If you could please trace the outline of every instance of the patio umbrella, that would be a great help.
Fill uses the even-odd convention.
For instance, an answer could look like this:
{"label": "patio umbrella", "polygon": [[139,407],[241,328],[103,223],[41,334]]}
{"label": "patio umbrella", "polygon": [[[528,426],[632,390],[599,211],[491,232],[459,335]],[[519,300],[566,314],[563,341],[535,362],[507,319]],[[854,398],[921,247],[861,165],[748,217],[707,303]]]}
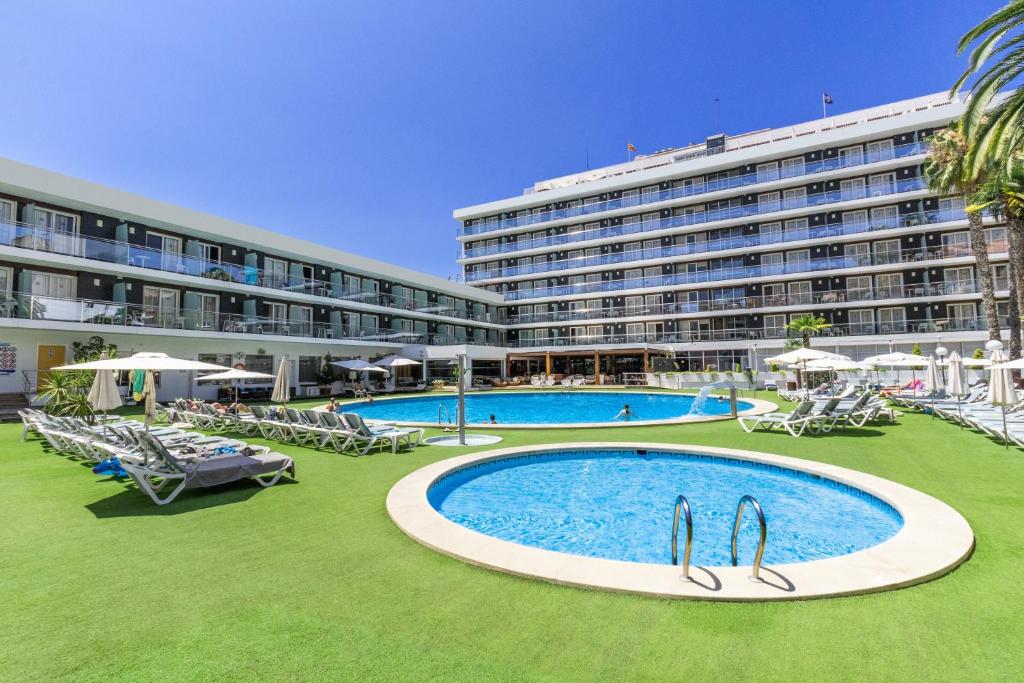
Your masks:
{"label": "patio umbrella", "polygon": [[155,419],[156,415],[156,400],[155,396],[156,392],[154,370],[146,370],[143,392],[145,401],[144,408],[144,413],[145,417],[144,422],[147,432],[149,427]]}
{"label": "patio umbrella", "polygon": [[945,389],[942,375],[935,357],[930,355],[927,360],[927,366],[925,382],[932,397],[933,408],[931,417],[935,418],[934,408],[934,404],[937,394]]}
{"label": "patio umbrella", "polygon": [[[421,365],[419,361],[392,354],[374,362],[373,365],[380,367],[392,369],[402,367]],[[394,382],[389,380],[389,385],[393,390],[394,386]],[[391,371],[391,377],[395,377],[395,372]]]}
{"label": "patio umbrella", "polygon": [[872,366],[847,358],[823,358],[806,362],[803,367],[807,371],[826,371],[830,373],[830,388],[833,395],[835,387],[834,384],[835,379],[834,374],[840,371],[870,370]]}
{"label": "patio umbrella", "polygon": [[[968,394],[967,385],[966,370],[962,360],[957,352],[953,351],[950,355],[948,361],[949,383],[948,381],[947,394],[957,397],[957,402],[958,416],[961,415],[961,410],[960,399]],[[962,430],[963,426],[962,421],[958,421]]]}
{"label": "patio umbrella", "polygon": [[149,370],[158,371],[175,370],[224,371],[230,368],[218,365],[185,359],[173,358],[164,353],[146,352],[141,352],[128,357],[105,359],[56,367],[51,370]]}
{"label": "patio umbrella", "polygon": [[[105,418],[108,411],[120,407],[122,402],[113,371],[99,370],[96,374],[88,395],[87,399],[93,410],[103,412]],[[101,355],[100,360],[106,360],[106,352]],[[106,419],[104,419],[104,434],[106,431]]]}
{"label": "patio umbrella", "polygon": [[992,362],[988,395],[988,399],[991,404],[1001,406],[1005,441],[1007,449],[1009,439],[1006,424],[1006,406],[1016,403],[1016,393],[1013,387],[1012,372],[1012,363],[1007,363],[1007,357],[1001,349],[992,350],[990,358]]}
{"label": "patio umbrella", "polygon": [[892,352],[894,353],[882,354],[866,358],[863,362],[876,366],[890,367],[897,369],[897,386],[899,386],[899,368],[904,367],[909,367],[912,373],[912,377],[914,388],[911,390],[916,394],[916,369],[925,367],[927,363],[926,359],[921,356],[900,352]]}
{"label": "patio umbrella", "polygon": [[279,367],[271,398],[273,402],[286,404],[290,397],[289,387],[290,385],[290,376],[288,361],[286,358],[282,358]]}
{"label": "patio umbrella", "polygon": [[817,349],[802,347],[782,354],[764,359],[764,363],[768,365],[802,365],[806,374],[807,368],[807,363],[814,360],[833,359],[838,359],[849,360],[848,356],[843,356],[839,354],[832,353]]}
{"label": "patio umbrella", "polygon": [[248,379],[274,379],[274,376],[269,374],[239,369],[231,369],[226,371],[203,376],[196,378],[196,382],[213,381],[230,381],[234,383],[234,403],[238,402],[238,382]]}
{"label": "patio umbrella", "polygon": [[375,372],[387,373],[388,372],[385,368],[372,364],[360,359],[352,359],[348,360],[331,362],[332,365],[354,371]]}

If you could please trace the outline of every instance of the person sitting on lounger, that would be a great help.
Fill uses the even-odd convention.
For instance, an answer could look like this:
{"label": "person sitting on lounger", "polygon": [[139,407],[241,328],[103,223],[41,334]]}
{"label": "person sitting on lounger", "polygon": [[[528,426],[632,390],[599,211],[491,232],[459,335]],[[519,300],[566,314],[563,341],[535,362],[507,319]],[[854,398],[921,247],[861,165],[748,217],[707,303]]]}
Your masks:
{"label": "person sitting on lounger", "polygon": [[227,408],[226,413],[233,415],[238,415],[244,413],[252,413],[251,409],[243,403],[239,402],[234,402]]}
{"label": "person sitting on lounger", "polygon": [[629,404],[625,404],[623,408],[613,419],[614,420],[622,419],[627,420],[631,419],[633,415],[631,410]]}

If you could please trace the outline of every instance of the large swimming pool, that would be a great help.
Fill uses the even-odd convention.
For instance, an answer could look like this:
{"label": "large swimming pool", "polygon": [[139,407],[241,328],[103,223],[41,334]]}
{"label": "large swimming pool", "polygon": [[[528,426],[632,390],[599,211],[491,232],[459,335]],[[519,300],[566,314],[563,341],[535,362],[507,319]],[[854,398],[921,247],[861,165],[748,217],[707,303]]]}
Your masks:
{"label": "large swimming pool", "polygon": [[[621,423],[673,419],[689,416],[706,416],[729,415],[730,409],[728,401],[710,397],[699,408],[694,407],[695,397],[690,395],[618,391],[614,392],[587,391],[519,391],[503,393],[471,393],[466,396],[466,423],[487,424],[492,414],[499,425],[515,425],[604,423]],[[392,399],[346,404],[344,410],[360,413],[364,418],[410,423],[438,423],[439,417],[442,423],[456,422],[457,398],[452,395]],[[737,409],[742,412],[755,406],[751,403],[739,400]],[[630,418],[616,417],[627,403],[630,408]]]}
{"label": "large swimming pool", "polygon": [[[439,479],[428,491],[428,501],[442,516],[472,530],[518,544],[582,556],[644,563],[671,564],[671,524],[677,495],[684,494],[692,507],[694,534],[692,563],[713,568],[730,564],[730,540],[737,504],[742,495],[752,495],[760,502],[769,524],[764,564],[804,562],[845,555],[880,544],[897,533],[904,521],[892,506],[858,489],[807,473],[758,462],[674,452],[602,449],[538,453],[490,461],[459,469]],[[740,564],[750,565],[757,545],[758,527],[755,516],[748,508],[738,542]]]}

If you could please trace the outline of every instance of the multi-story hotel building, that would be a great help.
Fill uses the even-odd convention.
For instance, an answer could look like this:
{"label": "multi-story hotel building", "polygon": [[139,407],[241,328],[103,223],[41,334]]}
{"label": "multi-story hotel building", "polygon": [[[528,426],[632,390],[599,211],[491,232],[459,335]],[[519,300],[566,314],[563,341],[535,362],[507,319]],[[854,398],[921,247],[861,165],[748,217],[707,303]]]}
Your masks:
{"label": "multi-story hotel building", "polygon": [[[315,391],[324,357],[370,359],[393,352],[426,361],[414,372],[451,379],[450,359],[467,353],[477,375],[504,373],[505,341],[501,295],[97,185],[0,158],[0,394],[32,396],[40,376],[54,366],[69,362],[73,343],[98,335],[124,355],[140,351],[156,351],[274,374],[282,357],[288,357],[296,395]],[[216,388],[193,384],[193,374],[162,373],[158,397],[207,396]]]}
{"label": "multi-story hotel building", "polygon": [[[626,163],[539,182],[519,196],[456,210],[466,282],[507,298],[511,371],[593,372],[595,361],[607,374],[643,370],[650,353],[672,353],[682,370],[758,368],[758,358],[782,350],[788,321],[807,313],[819,314],[832,324],[827,337],[814,343],[857,358],[913,344],[957,346],[968,353],[988,339],[962,199],[930,192],[922,173],[930,136],[962,112],[963,103],[944,94],[904,101],[788,127],[732,136],[716,135],[702,143],[641,156]],[[1005,317],[1007,240],[1004,227],[985,219],[1001,314]]]}

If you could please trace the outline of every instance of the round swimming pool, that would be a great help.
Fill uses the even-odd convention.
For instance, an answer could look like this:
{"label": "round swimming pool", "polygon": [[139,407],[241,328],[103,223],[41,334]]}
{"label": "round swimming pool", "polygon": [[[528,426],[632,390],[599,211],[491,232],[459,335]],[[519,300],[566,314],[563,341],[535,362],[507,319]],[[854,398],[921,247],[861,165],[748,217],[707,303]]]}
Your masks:
{"label": "round swimming pool", "polygon": [[[806,562],[850,554],[886,541],[899,531],[904,522],[893,506],[856,488],[806,473],[757,462],[664,451],[630,449],[604,449],[536,453],[458,469],[437,481],[428,491],[429,503],[444,517],[477,532],[522,545],[576,555],[632,562],[671,564],[670,534],[676,497],[683,493],[691,505],[694,533],[692,563],[713,568],[730,564],[730,541],[738,499],[752,494],[762,506],[769,526],[763,562],[767,564]],[[739,564],[751,565],[757,544],[758,526],[754,513],[747,509],[739,536]]]}
{"label": "round swimming pool", "polygon": [[[726,416],[730,414],[730,402],[711,396],[695,407],[696,396],[691,395],[645,392],[611,391],[527,391],[468,393],[465,399],[467,424],[488,424],[492,414],[498,426],[564,424],[626,424]],[[344,410],[358,413],[366,419],[384,420],[406,423],[436,424],[454,422],[457,411],[457,396],[447,394],[410,398],[400,398],[345,404]],[[737,409],[740,413],[764,406],[771,410],[774,406],[765,402],[738,401]],[[628,403],[631,417],[616,417]]]}
{"label": "round swimming pool", "polygon": [[[914,585],[942,576],[969,558],[974,546],[974,534],[965,519],[948,505],[912,488],[861,472],[822,463],[757,452],[683,444],[594,442],[508,448],[469,454],[431,463],[403,477],[388,493],[386,504],[391,519],[410,537],[435,550],[476,565],[552,583],[673,598],[739,601],[790,600],[868,593]],[[738,566],[730,566],[731,529],[740,495],[753,494],[762,505],[768,524],[767,546],[758,577],[753,576],[752,555],[757,542],[752,511],[747,509],[738,545]],[[688,575],[670,563],[673,504],[678,494],[687,495],[694,512],[693,548]],[[686,533],[680,530],[680,560]]]}

